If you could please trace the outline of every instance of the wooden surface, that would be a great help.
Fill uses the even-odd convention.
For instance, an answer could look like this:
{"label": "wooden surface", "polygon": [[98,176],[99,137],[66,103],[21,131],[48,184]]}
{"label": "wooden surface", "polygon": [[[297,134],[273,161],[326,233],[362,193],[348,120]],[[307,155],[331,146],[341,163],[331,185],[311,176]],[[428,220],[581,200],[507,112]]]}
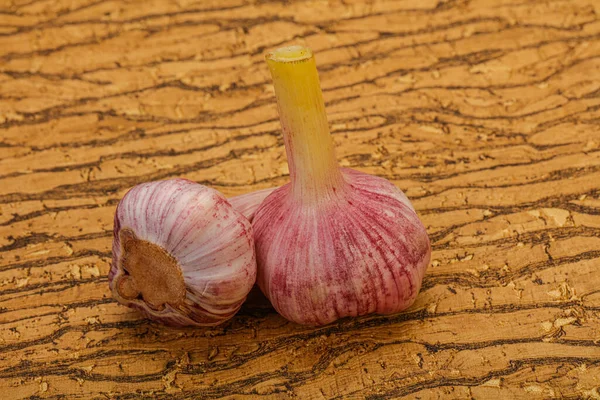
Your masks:
{"label": "wooden surface", "polygon": [[[489,399],[600,398],[600,36],[599,1],[470,0],[320,1],[297,2],[222,0],[199,1],[3,0],[0,6],[0,398],[156,398],[307,399],[336,398]],[[111,300],[107,282],[113,213],[118,200],[132,184],[180,175],[217,188],[228,196],[286,183],[287,169],[272,88],[263,56],[266,50],[292,43],[308,44],[315,50],[340,164],[386,177],[407,193],[423,219],[433,242],[432,261],[416,304],[403,315],[346,320],[318,329],[295,326],[260,304],[247,305],[230,323],[211,329],[168,329],[149,322]]]}

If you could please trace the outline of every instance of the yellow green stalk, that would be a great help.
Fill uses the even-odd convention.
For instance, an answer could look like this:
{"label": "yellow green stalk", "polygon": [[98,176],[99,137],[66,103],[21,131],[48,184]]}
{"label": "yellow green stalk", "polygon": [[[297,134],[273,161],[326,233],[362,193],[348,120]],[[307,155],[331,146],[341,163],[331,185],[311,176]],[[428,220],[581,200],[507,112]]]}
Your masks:
{"label": "yellow green stalk", "polygon": [[266,55],[266,59],[273,79],[285,144],[294,198],[308,200],[330,195],[344,184],[335,155],[333,141],[329,130],[324,103],[314,56],[309,49],[301,46],[291,46],[276,50]]}

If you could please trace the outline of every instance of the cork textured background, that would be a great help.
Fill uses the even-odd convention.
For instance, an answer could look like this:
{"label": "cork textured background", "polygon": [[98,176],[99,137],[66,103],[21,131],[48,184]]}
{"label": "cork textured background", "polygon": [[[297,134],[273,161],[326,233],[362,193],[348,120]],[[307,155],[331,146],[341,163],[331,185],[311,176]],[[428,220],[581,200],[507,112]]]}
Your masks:
{"label": "cork textured background", "polygon": [[[600,3],[593,0],[428,0],[344,1],[208,0],[204,1],[8,0],[0,4],[0,398],[93,399],[97,398],[362,399],[409,398],[502,399],[600,398]],[[250,301],[234,319],[219,327],[207,329],[169,329],[146,321],[111,299],[107,283],[114,208],[129,187],[145,181],[182,176],[216,188],[228,196],[283,184],[289,179],[272,86],[263,53],[279,46],[300,43],[314,49],[340,164],[390,179],[411,198],[432,239],[433,254],[421,294],[412,308],[397,316],[350,319],[316,329],[288,323],[261,300]]]}

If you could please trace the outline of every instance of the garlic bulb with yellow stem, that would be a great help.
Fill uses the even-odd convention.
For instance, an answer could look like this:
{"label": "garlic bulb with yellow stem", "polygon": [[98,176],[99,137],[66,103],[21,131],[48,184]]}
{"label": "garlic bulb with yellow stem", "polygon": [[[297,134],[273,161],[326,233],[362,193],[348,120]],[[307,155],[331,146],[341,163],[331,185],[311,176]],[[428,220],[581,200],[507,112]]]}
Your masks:
{"label": "garlic bulb with yellow stem", "polygon": [[216,325],[230,318],[238,311],[255,282],[256,274],[256,264],[251,224],[243,215],[234,209],[224,196],[215,190],[185,179],[172,179],[141,184],[132,188],[118,204],[114,221],[113,258],[109,278],[110,287],[115,299],[125,305],[139,310],[149,318],[169,325],[180,326],[199,326]]}
{"label": "garlic bulb with yellow stem", "polygon": [[402,311],[413,303],[420,289],[422,279],[430,259],[430,242],[425,229],[406,196],[389,181],[350,169],[340,168],[335,157],[333,141],[330,135],[314,57],[309,49],[293,45],[267,54],[267,62],[273,79],[286,150],[291,182],[277,189],[265,199],[255,212],[253,221],[258,267],[257,283],[276,310],[286,318],[301,324],[320,325],[329,323],[339,318],[373,313],[388,314]]}

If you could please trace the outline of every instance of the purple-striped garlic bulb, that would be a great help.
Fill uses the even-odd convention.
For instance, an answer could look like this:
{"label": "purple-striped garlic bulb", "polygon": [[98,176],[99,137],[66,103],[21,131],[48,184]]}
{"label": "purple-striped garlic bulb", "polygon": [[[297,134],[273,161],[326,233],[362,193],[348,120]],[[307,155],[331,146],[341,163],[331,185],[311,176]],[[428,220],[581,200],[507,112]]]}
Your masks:
{"label": "purple-striped garlic bulb", "polygon": [[255,282],[256,266],[252,228],[250,222],[229,203],[218,191],[185,179],[172,179],[141,184],[132,188],[118,204],[114,221],[113,257],[109,278],[110,287],[115,299],[122,304],[139,310],[150,319],[174,326],[205,326],[216,325],[229,319],[238,311]]}
{"label": "purple-striped garlic bulb", "polygon": [[387,180],[349,169],[341,169],[336,160],[333,143],[329,130],[314,57],[309,49],[297,45],[277,50],[267,55],[267,62],[273,79],[290,172],[291,182],[277,189],[263,201],[256,211],[253,220],[258,270],[257,282],[276,310],[286,318],[297,323],[312,325],[327,324],[339,318],[373,313],[388,314],[402,311],[413,303],[420,289],[422,279],[430,259],[430,242],[425,229],[406,196]]}

